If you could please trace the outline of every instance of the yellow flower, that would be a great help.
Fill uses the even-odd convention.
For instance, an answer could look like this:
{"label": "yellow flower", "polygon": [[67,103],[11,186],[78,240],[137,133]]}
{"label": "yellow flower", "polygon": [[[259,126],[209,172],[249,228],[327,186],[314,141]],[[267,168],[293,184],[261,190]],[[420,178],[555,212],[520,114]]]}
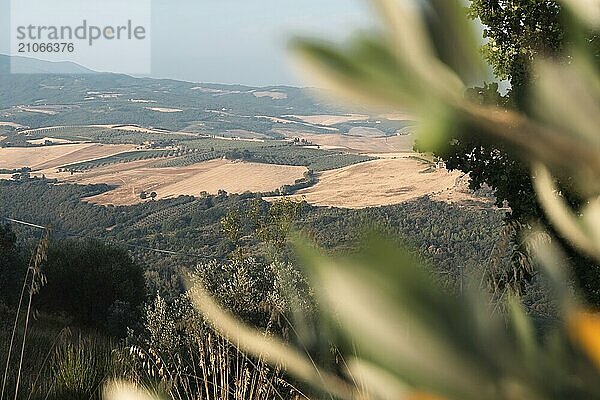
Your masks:
{"label": "yellow flower", "polygon": [[600,370],[600,314],[581,311],[577,311],[568,319],[568,329],[571,337],[587,354]]}

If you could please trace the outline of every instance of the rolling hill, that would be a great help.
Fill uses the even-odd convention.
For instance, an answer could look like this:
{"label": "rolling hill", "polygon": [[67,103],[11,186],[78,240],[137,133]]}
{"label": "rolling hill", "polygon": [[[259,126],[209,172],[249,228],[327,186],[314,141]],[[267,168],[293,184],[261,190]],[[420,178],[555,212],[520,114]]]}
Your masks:
{"label": "rolling hill", "polygon": [[[14,123],[33,128],[55,126],[90,124],[132,124],[169,130],[213,134],[220,134],[232,131],[242,131],[257,135],[278,138],[282,137],[278,130],[284,128],[306,133],[321,134],[334,132],[347,133],[356,127],[378,129],[384,135],[392,135],[409,125],[411,121],[377,120],[348,121],[341,118],[336,124],[310,123],[290,115],[299,116],[349,114],[348,110],[327,105],[315,99],[314,92],[306,89],[284,86],[258,87],[188,82],[162,79],[140,78],[119,74],[93,73],[75,64],[69,66],[73,69],[73,74],[53,74],[57,68],[55,64],[26,58],[18,59],[19,63],[32,72],[41,71],[46,73],[10,74],[10,57],[0,55],[0,121]],[[351,110],[358,114],[363,110]]]}

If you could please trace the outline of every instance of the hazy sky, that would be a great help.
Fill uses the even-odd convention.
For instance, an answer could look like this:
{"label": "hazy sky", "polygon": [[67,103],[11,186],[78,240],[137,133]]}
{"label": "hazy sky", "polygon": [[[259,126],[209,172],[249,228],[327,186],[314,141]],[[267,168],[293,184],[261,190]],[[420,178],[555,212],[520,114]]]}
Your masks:
{"label": "hazy sky", "polygon": [[[372,13],[365,0],[152,0],[152,76],[172,78],[193,81],[263,85],[281,84],[306,85],[310,82],[302,82],[294,75],[286,45],[292,34],[304,34],[341,40],[355,28],[368,27],[372,24]],[[0,0],[0,25],[2,32],[0,40],[0,52],[7,53],[9,48],[9,0]],[[54,1],[48,1],[49,12],[57,12],[51,9]]]}

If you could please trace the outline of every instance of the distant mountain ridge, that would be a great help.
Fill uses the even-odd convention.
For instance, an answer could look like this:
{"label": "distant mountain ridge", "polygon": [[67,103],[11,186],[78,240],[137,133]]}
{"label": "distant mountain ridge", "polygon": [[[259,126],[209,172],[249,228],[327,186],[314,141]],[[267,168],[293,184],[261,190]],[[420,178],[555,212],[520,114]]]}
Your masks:
{"label": "distant mountain ridge", "polygon": [[86,74],[97,73],[92,70],[73,62],[66,61],[62,62],[53,62],[27,57],[4,55],[6,54],[0,54],[0,73],[11,73],[11,71],[17,71],[24,74]]}
{"label": "distant mountain ridge", "polygon": [[[335,108],[322,104],[307,90],[287,86],[257,87],[208,83],[198,83],[173,80],[135,77],[123,74],[105,73],[91,73],[88,69],[72,63],[67,65],[73,72],[68,74],[52,73],[65,66],[49,62],[25,58],[15,59],[26,69],[35,73],[27,74],[10,74],[11,57],[0,54],[0,122],[10,122],[34,128],[51,126],[103,124],[133,124],[176,131],[183,130],[213,134],[231,131],[249,131],[279,137],[276,129],[291,126],[267,119],[291,114],[308,115],[334,112]],[[296,127],[302,128],[303,124],[297,123]]]}
{"label": "distant mountain ridge", "polygon": [[[355,107],[351,110],[320,101],[314,90],[285,86],[252,87],[248,86],[192,82],[131,76],[123,74],[105,73],[96,73],[74,63],[67,64],[73,73],[59,74],[52,72],[66,67],[55,63],[25,58],[12,59],[8,56],[0,54],[0,123],[0,131],[8,130],[8,126],[16,124],[33,128],[60,126],[105,125],[131,124],[162,129],[176,132],[180,131],[213,135],[238,135],[279,138],[299,134],[349,133],[353,128],[370,128],[377,131],[379,135],[393,135],[410,124],[406,122],[377,118],[361,121],[341,121],[330,125],[306,123],[301,116],[322,115],[369,114],[366,109]],[[23,74],[11,74],[10,69],[11,60],[22,63],[22,67],[35,73]]]}

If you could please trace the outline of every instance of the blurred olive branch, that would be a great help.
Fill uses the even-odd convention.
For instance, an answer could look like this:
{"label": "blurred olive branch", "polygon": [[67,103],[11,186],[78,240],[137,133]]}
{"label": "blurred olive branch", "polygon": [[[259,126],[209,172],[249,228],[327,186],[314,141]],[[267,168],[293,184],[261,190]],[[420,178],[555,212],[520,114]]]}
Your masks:
{"label": "blurred olive branch", "polygon": [[[559,306],[559,321],[540,329],[514,296],[509,296],[505,318],[490,311],[488,294],[470,291],[460,295],[450,295],[436,285],[424,268],[404,250],[386,244],[384,239],[375,239],[365,247],[363,252],[350,258],[330,258],[308,245],[302,237],[294,241],[301,263],[306,267],[324,316],[335,331],[335,336],[319,338],[324,341],[345,340],[336,344],[345,357],[345,371],[328,371],[274,337],[267,337],[237,322],[200,288],[193,293],[195,305],[221,333],[250,353],[264,356],[315,387],[338,398],[415,399],[600,399],[600,315],[588,311],[570,287],[567,261],[554,241],[537,239],[539,233],[548,236],[539,229],[526,239]],[[530,165],[538,198],[554,227],[580,251],[600,261],[600,109],[600,70],[584,40],[572,44],[568,63],[540,58],[533,63],[537,79],[527,95],[532,107],[526,112],[476,104],[464,95],[468,85],[482,77],[486,68],[479,52],[480,41],[460,0],[373,0],[385,27],[381,33],[356,35],[349,44],[342,46],[321,41],[298,39],[292,45],[306,69],[322,84],[326,83],[343,98],[378,107],[413,113],[419,117],[420,133],[427,141],[443,142],[448,132],[465,121],[480,127],[479,133],[510,146]],[[600,28],[600,0],[563,0],[575,16],[567,27],[575,31]],[[576,191],[587,200],[581,209],[571,209],[553,179],[567,174],[573,178]]]}

